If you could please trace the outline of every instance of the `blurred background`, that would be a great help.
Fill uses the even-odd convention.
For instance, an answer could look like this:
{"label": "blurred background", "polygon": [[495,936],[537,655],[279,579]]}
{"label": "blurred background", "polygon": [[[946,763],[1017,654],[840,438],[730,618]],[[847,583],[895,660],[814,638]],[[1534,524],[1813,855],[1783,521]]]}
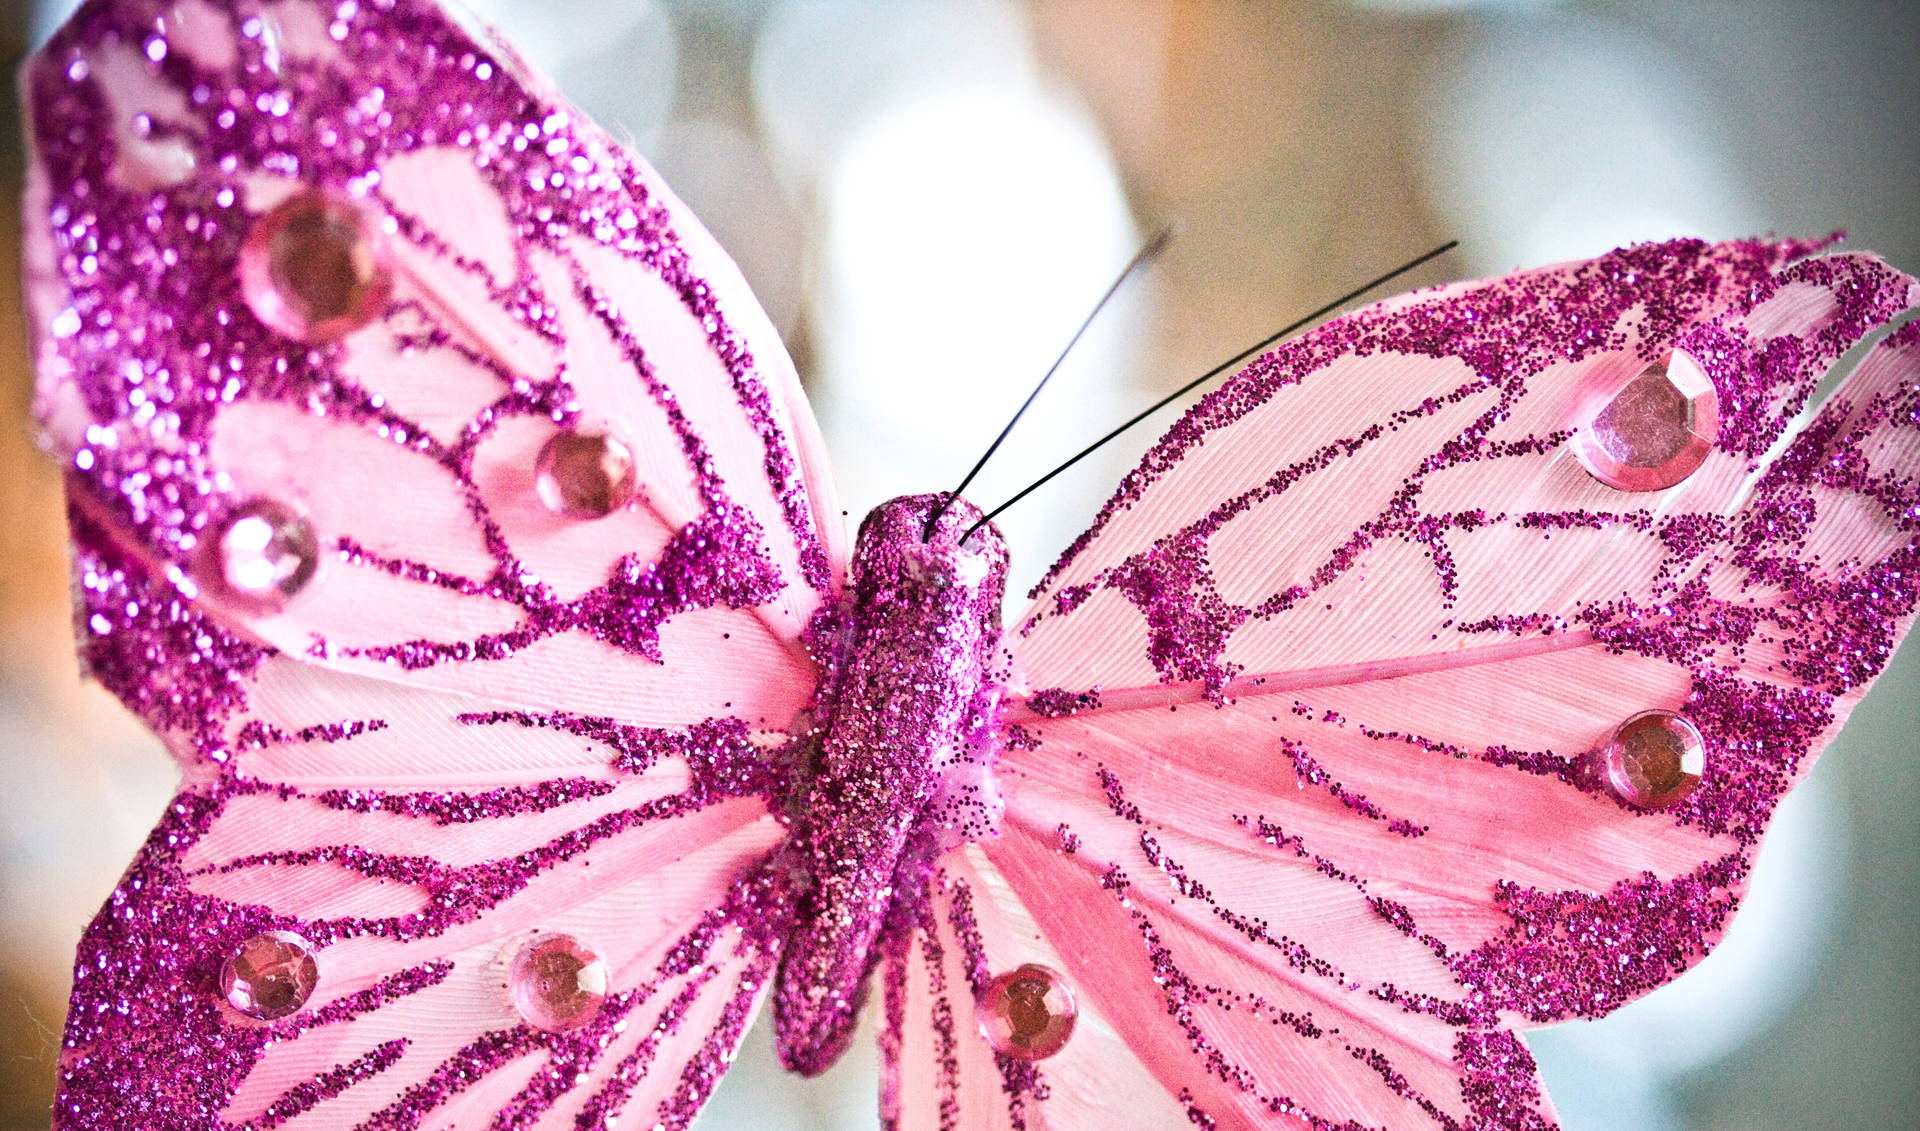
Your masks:
{"label": "blurred background", "polygon": [[[1705,0],[1685,4],[1439,0],[489,0],[478,7],[587,110],[646,154],[736,257],[794,353],[829,438],[847,509],[856,515],[890,495],[952,486],[1145,235],[1176,218],[1184,228],[1166,256],[1108,312],[970,495],[994,504],[1153,398],[1361,280],[1451,237],[1463,245],[1410,283],[1501,272],[1672,235],[1824,234],[1837,228],[1909,271],[1920,268],[1920,18],[1912,4]],[[1913,1128],[1920,1108],[1920,784],[1920,649],[1907,648],[1778,819],[1740,919],[1719,952],[1682,981],[1599,1023],[1563,1025],[1527,1036],[1569,1129]],[[45,1127],[74,942],[172,792],[172,763],[101,691],[79,683],[71,650],[60,482],[32,445],[15,260],[20,153],[11,92],[0,113],[0,607],[0,1129]],[[702,1120],[703,1128],[873,1128],[875,1071],[869,1043],[818,1081],[785,1078],[759,1032]],[[1004,519],[1022,590],[1073,536],[1169,414],[1034,496]],[[10,68],[69,6],[0,0],[0,59]]]}

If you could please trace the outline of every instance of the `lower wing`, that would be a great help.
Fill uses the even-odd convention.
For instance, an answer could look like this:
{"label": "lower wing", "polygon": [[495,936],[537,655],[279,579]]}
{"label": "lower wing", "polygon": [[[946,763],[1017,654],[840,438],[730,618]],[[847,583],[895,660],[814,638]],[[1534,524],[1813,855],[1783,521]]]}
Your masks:
{"label": "lower wing", "polygon": [[[775,964],[781,924],[766,859],[782,829],[750,787],[761,761],[752,736],[734,721],[659,730],[576,715],[533,715],[453,694],[323,670],[237,638],[92,539],[84,524],[75,529],[88,659],[171,742],[187,781],[80,944],[60,1079],[61,1127],[557,1127],[629,1112],[660,1126],[685,1126],[731,1057]],[[114,648],[186,637],[214,671],[171,663],[135,667]],[[514,965],[533,946],[562,935],[565,985]],[[273,931],[278,948],[248,942]]]}

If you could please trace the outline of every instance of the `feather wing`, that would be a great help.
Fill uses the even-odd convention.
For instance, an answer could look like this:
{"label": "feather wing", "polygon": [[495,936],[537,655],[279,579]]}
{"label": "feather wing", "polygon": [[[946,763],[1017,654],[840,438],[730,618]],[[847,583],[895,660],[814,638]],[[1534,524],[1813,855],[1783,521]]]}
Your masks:
{"label": "feather wing", "polygon": [[[764,861],[778,837],[772,748],[812,695],[817,672],[799,637],[845,558],[817,440],[790,364],[731,263],[647,168],[567,107],[504,48],[420,0],[360,6],[90,0],[23,72],[33,140],[25,255],[48,444],[69,464],[82,654],[95,675],[164,737],[186,770],[182,791],[82,942],[62,1073],[62,1126],[559,1126],[629,1115],[677,1127],[690,1119],[733,1051],[776,959],[782,901]],[[244,266],[250,234],[287,201],[315,193],[350,202],[390,276],[391,299],[339,340],[305,338],[278,325]],[[507,963],[536,931],[577,934],[608,961],[611,992],[591,1026],[555,1035],[526,1024],[506,996]],[[617,430],[637,463],[638,501],[596,522],[562,518],[536,500],[535,456],[558,430]],[[315,578],[286,602],[242,598],[222,572],[222,524],[260,498],[310,522]],[[320,987],[299,1014],[258,1024],[219,1003],[220,960],[263,930],[292,930],[317,948]]]}
{"label": "feather wing", "polygon": [[[84,7],[25,71],[34,144],[32,305],[41,319],[39,411],[54,447],[79,462],[75,501],[204,602],[223,604],[204,559],[223,517],[248,498],[270,498],[306,513],[325,557],[321,582],[281,609],[225,604],[221,616],[280,649],[334,668],[536,706],[686,723],[724,713],[784,727],[811,694],[813,666],[797,639],[845,556],[817,438],[791,365],[732,264],[647,168],[523,72],[506,49],[474,38],[424,1],[353,11],[289,0],[247,14],[188,3],[185,16],[136,0],[99,0]],[[260,291],[239,270],[249,233],[276,204],[317,189],[357,201],[391,267],[391,298],[381,316],[332,345],[298,341],[262,323]],[[536,454],[559,429],[616,431],[632,451],[641,491],[635,504],[594,523],[554,514],[535,491]]]}
{"label": "feather wing", "polygon": [[[535,715],[468,697],[324,670],[241,638],[157,582],[84,520],[75,529],[85,617],[100,624],[83,656],[113,691],[142,711],[182,759],[187,781],[80,945],[60,1083],[62,1127],[277,1126],[569,1126],[581,1112],[636,1112],[672,1127],[686,1124],[732,1055],[777,957],[780,900],[764,861],[783,831],[760,797],[766,761],[742,725],[730,719],[689,728],[645,728],[572,714]],[[512,1004],[510,963],[536,935],[572,934],[607,961],[609,995],[587,1027],[557,1033],[534,1028]],[[313,946],[320,980],[303,1009],[281,1020],[258,1022],[225,1005],[217,979],[222,960],[250,936],[290,930]]]}
{"label": "feather wing", "polygon": [[[1553,1120],[1513,1026],[1607,1012],[1687,969],[1721,934],[1772,808],[1836,730],[1912,621],[1920,460],[1909,406],[1917,362],[1908,329],[1880,344],[1809,420],[1794,420],[1841,352],[1915,301],[1912,281],[1863,255],[1800,259],[1808,245],[1674,243],[1397,299],[1329,324],[1268,354],[1177,423],[1041,587],[1012,651],[1031,695],[1009,712],[1006,833],[986,850],[1075,978],[1167,1091],[1223,1125],[1546,1127]],[[1688,480],[1662,493],[1619,493],[1588,476],[1568,453],[1582,399],[1679,347],[1702,362],[1717,391],[1721,425],[1713,452]],[[1672,809],[1636,809],[1600,788],[1591,757],[1620,722],[1647,708],[1683,712],[1705,732],[1708,770],[1698,789]]]}

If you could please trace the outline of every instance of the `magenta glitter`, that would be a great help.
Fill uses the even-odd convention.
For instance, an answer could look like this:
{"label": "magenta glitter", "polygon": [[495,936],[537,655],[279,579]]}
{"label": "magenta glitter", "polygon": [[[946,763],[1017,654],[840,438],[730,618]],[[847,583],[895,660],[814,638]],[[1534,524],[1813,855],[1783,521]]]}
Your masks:
{"label": "magenta glitter", "polygon": [[[885,1125],[1550,1128],[1553,1116],[1517,1027],[1605,1013],[1687,970],[1726,930],[1771,814],[1893,654],[1920,604],[1920,329],[1893,332],[1798,426],[1830,364],[1916,300],[1906,275],[1819,242],[1670,242],[1391,300],[1277,346],[1175,423],[1036,591],[1034,610],[1001,640],[1005,547],[962,500],[927,534],[931,496],[896,499],[870,514],[847,561],[799,387],[736,278],[649,171],[556,97],[517,57],[420,0],[90,0],[24,72],[34,153],[25,234],[44,429],[67,470],[82,662],[175,752],[185,783],[79,945],[55,1117],[61,1128],[356,1127],[688,1126],[769,998],[781,1058],[808,1073],[836,1060],[877,982]],[[1658,809],[1612,791],[1591,760],[1621,721],[1653,710],[1693,721],[1709,772]],[[294,937],[325,974],[274,1020],[236,1016],[223,960],[249,940]],[[513,1004],[513,956],[556,939],[606,960],[589,1009],[548,994]],[[1072,1039],[996,1004],[1001,975],[1041,968],[1074,998]],[[974,1024],[984,1008],[1054,1054],[1029,1062]]]}

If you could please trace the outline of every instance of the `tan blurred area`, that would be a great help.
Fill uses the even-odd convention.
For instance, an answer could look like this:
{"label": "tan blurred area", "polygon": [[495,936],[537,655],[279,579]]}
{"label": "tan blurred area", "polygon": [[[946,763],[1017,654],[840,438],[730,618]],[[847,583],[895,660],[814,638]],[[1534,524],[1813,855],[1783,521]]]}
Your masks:
{"label": "tan blurred area", "polygon": [[[1362,279],[1454,236],[1478,245],[1422,269],[1397,289],[1510,267],[1500,230],[1463,231],[1465,186],[1447,180],[1433,125],[1455,105],[1432,96],[1451,61],[1560,42],[1524,22],[1555,4],[1364,4],[1327,0],[1033,0],[1019,9],[1046,84],[1068,90],[1095,118],[1117,164],[1126,200],[1143,230],[1177,217],[1184,229],[1155,273],[1140,380],[1087,413],[1096,422],[1120,419],[1153,388],[1169,389]],[[173,770],[159,747],[96,689],[82,686],[72,654],[59,474],[35,448],[28,416],[31,380],[16,271],[21,150],[11,83],[0,98],[0,726],[13,750],[0,770],[0,1131],[46,1127],[73,944],[164,802]],[[1920,1092],[1920,853],[1909,830],[1920,796],[1911,735],[1920,732],[1920,664],[1911,645],[1818,772],[1831,777],[1851,855],[1839,868],[1841,921],[1824,936],[1833,950],[1805,956],[1807,991],[1739,1049],[1671,1078],[1649,1071],[1662,1123],[1589,1116],[1579,1126],[1739,1129],[1773,1127],[1911,1128]],[[1714,2],[1692,6],[1595,2],[1556,6],[1612,35],[1621,28],[1697,68],[1697,84],[1731,108],[1714,141],[1748,190],[1757,225],[1804,236],[1842,226],[1910,272],[1920,267],[1915,18],[1906,5]],[[664,2],[680,40],[678,111],[730,117],[752,130],[751,29],[778,0]],[[0,0],[0,67],[11,73],[30,35],[25,0]],[[802,316],[793,351],[806,377],[820,327]],[[802,263],[816,262],[819,232],[801,205]],[[866,1114],[833,1126],[872,1126],[872,1098],[862,1093],[846,1102]],[[1603,1090],[1616,1063],[1601,1055],[1585,1068]],[[794,266],[804,311],[819,298],[806,271]],[[1549,1076],[1556,1098],[1571,1113],[1580,1095]],[[739,255],[756,288],[780,289]],[[1469,117],[1452,138],[1482,137]],[[1043,436],[1065,456],[1079,444]],[[687,192],[696,212],[720,209]]]}

